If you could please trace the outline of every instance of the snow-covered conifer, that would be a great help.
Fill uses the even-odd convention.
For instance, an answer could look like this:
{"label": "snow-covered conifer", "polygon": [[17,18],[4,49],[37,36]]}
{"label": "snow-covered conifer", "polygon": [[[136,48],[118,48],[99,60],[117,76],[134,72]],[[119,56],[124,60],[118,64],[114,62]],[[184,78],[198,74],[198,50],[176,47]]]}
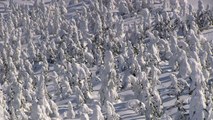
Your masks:
{"label": "snow-covered conifer", "polygon": [[74,91],[77,97],[77,103],[80,105],[84,103],[85,102],[85,98],[82,92],[78,86],[75,86]]}
{"label": "snow-covered conifer", "polygon": [[177,9],[178,9],[180,5],[179,4],[178,0],[170,0],[170,7],[172,10]]}
{"label": "snow-covered conifer", "polygon": [[93,116],[92,114],[91,119],[96,120],[104,120],[105,119],[101,111],[101,109],[99,105],[95,105],[95,109],[93,111]]}
{"label": "snow-covered conifer", "polygon": [[177,50],[179,51],[179,56],[178,60],[179,64],[179,75],[183,78],[184,78],[188,77],[191,73],[192,70],[191,70],[188,60],[188,58],[185,51],[181,49]]}
{"label": "snow-covered conifer", "polygon": [[192,119],[207,119],[209,118],[205,118],[205,114],[207,114],[204,112],[208,112],[206,110],[206,104],[205,104],[206,102],[205,97],[201,89],[200,88],[196,88],[193,93],[192,96],[189,109],[189,118]]}
{"label": "snow-covered conifer", "polygon": [[120,1],[119,6],[119,11],[122,16],[124,15],[128,15],[130,12],[126,2],[122,1]]}
{"label": "snow-covered conifer", "polygon": [[144,103],[136,99],[137,100],[132,100],[128,102],[128,107],[135,111],[136,112],[142,115],[144,114],[145,110],[146,110],[145,105]]}
{"label": "snow-covered conifer", "polygon": [[81,107],[80,111],[83,115],[83,113],[89,114],[93,114],[93,110],[88,107],[87,104],[83,104]]}
{"label": "snow-covered conifer", "polygon": [[67,118],[70,119],[76,118],[75,117],[75,111],[73,110],[73,106],[71,102],[69,100],[68,105]]}
{"label": "snow-covered conifer", "polygon": [[69,2],[69,5],[73,5],[78,4],[78,1],[80,0],[73,0]]}
{"label": "snow-covered conifer", "polygon": [[60,116],[58,111],[58,107],[56,103],[52,100],[50,100],[50,107],[52,111],[52,114],[51,112],[50,117],[56,119],[56,118],[60,119]]}
{"label": "snow-covered conifer", "polygon": [[140,0],[136,0],[132,1],[134,2],[133,6],[136,12],[139,12],[142,8],[142,1]]}
{"label": "snow-covered conifer", "polygon": [[80,118],[80,120],[89,120],[89,117],[87,113],[83,113]]}
{"label": "snow-covered conifer", "polygon": [[180,6],[181,10],[180,8],[180,12],[184,17],[186,15],[187,3],[188,5],[187,0],[180,0],[179,2]]}
{"label": "snow-covered conifer", "polygon": [[73,92],[71,88],[67,77],[63,78],[65,79],[62,79],[61,85],[62,89],[62,97],[65,98],[71,96],[71,95]]}
{"label": "snow-covered conifer", "polygon": [[103,106],[106,113],[106,119],[109,120],[107,119],[111,120],[111,119],[115,120],[119,120],[120,119],[120,115],[115,112],[115,109],[112,103],[108,101],[105,101],[105,102],[104,106]]}
{"label": "snow-covered conifer", "polygon": [[[38,119],[44,119],[43,112],[42,111],[39,105],[38,105],[36,97],[34,95],[33,100],[31,108],[31,111],[30,118],[34,120],[35,118],[35,120]],[[46,118],[45,119],[49,119],[47,118]]]}
{"label": "snow-covered conifer", "polygon": [[156,86],[162,83],[159,81],[159,76],[161,73],[161,72],[155,65],[151,65],[150,75],[152,82],[151,80],[151,85],[154,90]]}

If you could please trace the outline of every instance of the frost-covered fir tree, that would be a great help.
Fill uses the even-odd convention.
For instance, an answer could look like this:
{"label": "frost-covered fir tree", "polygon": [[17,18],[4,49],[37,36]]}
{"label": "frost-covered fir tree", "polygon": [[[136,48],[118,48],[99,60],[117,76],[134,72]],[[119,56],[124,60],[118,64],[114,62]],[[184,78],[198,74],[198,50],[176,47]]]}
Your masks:
{"label": "frost-covered fir tree", "polygon": [[85,102],[85,98],[82,92],[78,86],[75,86],[74,91],[75,95],[76,93],[77,98],[77,102],[79,106],[83,104]]}
{"label": "frost-covered fir tree", "polygon": [[84,113],[83,113],[80,118],[80,120],[89,120],[89,118],[88,114]]}
{"label": "frost-covered fir tree", "polygon": [[69,4],[69,5],[73,5],[78,4],[78,1],[80,0],[72,0],[74,1],[70,1]]}
{"label": "frost-covered fir tree", "polygon": [[187,0],[180,0],[179,2],[180,8],[180,12],[182,16],[185,16],[186,14],[187,4],[188,4]]}
{"label": "frost-covered fir tree", "polygon": [[71,88],[67,77],[66,76],[63,80],[62,78],[61,87],[62,91],[61,89],[62,94],[62,98],[65,98],[70,97],[73,92]]}
{"label": "frost-covered fir tree", "polygon": [[93,111],[93,116],[92,114],[91,119],[96,120],[104,120],[105,119],[101,111],[101,107],[99,105],[95,105],[95,109]]}
{"label": "frost-covered fir tree", "polygon": [[106,113],[106,117],[104,117],[108,120],[112,120],[111,119],[115,120],[119,120],[120,119],[120,115],[115,112],[115,109],[112,103],[106,100],[104,105],[103,108],[104,109]]}
{"label": "frost-covered fir tree", "polygon": [[31,109],[30,118],[34,120],[35,119],[45,119],[50,120],[50,118],[45,115],[47,114],[43,113],[42,109],[38,103],[38,102],[35,96],[34,95],[32,104]]}
{"label": "frost-covered fir tree", "polygon": [[93,110],[89,108],[87,104],[83,104],[80,109],[80,113],[82,114],[86,113],[87,114],[93,114]]}
{"label": "frost-covered fir tree", "polygon": [[37,97],[33,99],[37,99],[34,101],[38,100],[37,103],[34,104],[39,104],[35,106],[37,106],[41,109],[42,113],[46,116],[50,116],[48,115],[52,113],[52,109],[51,111],[50,105],[47,98],[48,98],[47,95],[47,89],[45,83],[45,78],[42,74],[39,81],[39,83],[37,85],[36,96]]}
{"label": "frost-covered fir tree", "polygon": [[76,116],[74,109],[73,111],[73,106],[71,102],[69,100],[68,105],[67,118],[70,119],[71,119],[75,118],[75,114]]}
{"label": "frost-covered fir tree", "polygon": [[147,30],[147,34],[148,38],[144,39],[148,42],[147,45],[147,52],[151,54],[154,58],[156,61],[156,62],[160,61],[159,55],[159,51],[157,45],[158,39],[155,38],[154,34],[148,31]]}
{"label": "frost-covered fir tree", "polygon": [[175,74],[171,74],[170,76],[171,82],[170,88],[174,90],[171,91],[171,95],[172,94],[176,95],[177,98],[179,98],[180,93],[183,92],[184,88],[190,87],[189,86],[189,85],[186,80],[185,80],[182,78],[177,78]]}
{"label": "frost-covered fir tree", "polygon": [[59,78],[58,74],[54,71],[52,74],[51,79],[50,77],[51,81],[53,81],[54,86],[56,93],[58,93],[60,88],[59,85]]}
{"label": "frost-covered fir tree", "polygon": [[136,97],[137,95],[138,99],[144,103],[147,99],[147,94],[149,94],[149,90],[150,84],[148,80],[147,75],[145,72],[142,72],[138,74],[137,79],[134,80],[132,84],[133,84],[132,89]]}
{"label": "frost-covered fir tree", "polygon": [[5,107],[6,109],[6,104],[5,103],[7,102],[5,102],[2,90],[0,90],[0,110],[1,108],[0,115],[0,119],[4,120],[5,119],[9,119],[9,114],[6,110]]}
{"label": "frost-covered fir tree", "polygon": [[179,75],[183,78],[189,77],[189,75],[190,75],[192,70],[191,70],[188,59],[187,55],[185,51],[181,49],[178,49],[179,55],[178,61],[179,65]]}
{"label": "frost-covered fir tree", "polygon": [[129,9],[126,2],[124,1],[120,1],[119,6],[119,11],[122,16],[124,15],[128,15],[130,13],[129,10]]}
{"label": "frost-covered fir tree", "polygon": [[161,72],[156,66],[152,64],[151,67],[150,73],[151,81],[150,80],[152,88],[153,89],[155,89],[156,86],[161,84],[161,82],[159,80],[159,76],[161,73]]}
{"label": "frost-covered fir tree", "polygon": [[172,10],[177,9],[178,9],[180,5],[179,4],[178,0],[170,0],[170,7]]}
{"label": "frost-covered fir tree", "polygon": [[130,108],[141,115],[144,115],[146,108],[145,109],[145,104],[142,102],[136,99],[134,100],[132,100],[128,102],[128,107]]}
{"label": "frost-covered fir tree", "polygon": [[118,79],[116,77],[116,71],[114,69],[115,60],[114,60],[112,52],[109,50],[108,49],[105,53],[104,60],[104,65],[105,65],[102,69],[101,75],[100,76],[102,81],[102,85],[100,91],[99,90],[101,100],[101,104],[104,104],[105,101],[108,100],[111,102],[118,102],[119,97],[117,92],[118,86],[116,85],[119,85]]}
{"label": "frost-covered fir tree", "polygon": [[134,0],[133,2],[133,6],[136,12],[138,12],[142,10],[142,1],[140,0]]}
{"label": "frost-covered fir tree", "polygon": [[210,118],[205,118],[206,111],[207,113],[208,111],[206,109],[206,104],[205,97],[201,89],[200,88],[196,88],[193,93],[192,96],[191,100],[190,105],[189,115],[190,119],[208,119]]}
{"label": "frost-covered fir tree", "polygon": [[50,117],[54,119],[59,120],[61,119],[58,111],[58,107],[56,103],[52,100],[50,100],[50,106],[52,113],[51,112]]}

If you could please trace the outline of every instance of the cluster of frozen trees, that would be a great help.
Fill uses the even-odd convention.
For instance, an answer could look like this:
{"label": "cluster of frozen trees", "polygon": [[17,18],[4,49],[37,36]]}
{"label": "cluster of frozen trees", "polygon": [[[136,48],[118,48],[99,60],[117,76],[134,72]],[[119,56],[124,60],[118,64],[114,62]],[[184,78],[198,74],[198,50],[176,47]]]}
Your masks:
{"label": "cluster of frozen trees", "polygon": [[[177,97],[177,101],[174,107],[178,107],[178,111],[174,118],[178,120],[187,117],[193,120],[200,119],[209,119],[212,112],[212,88],[209,80],[213,72],[213,67],[212,44],[202,35],[201,31],[209,27],[212,23],[213,17],[213,13],[209,6],[205,8],[200,0],[197,12],[184,0],[170,0],[170,2],[159,0],[83,0],[72,0],[68,3],[63,0],[52,0],[50,4],[46,5],[43,1],[36,0],[32,6],[26,5],[20,5],[10,0],[9,5],[11,12],[0,15],[0,43],[1,47],[0,60],[0,119],[47,120],[56,119],[54,120],[78,118],[85,120],[118,120],[121,118],[113,105],[121,101],[119,91],[132,90],[136,99],[135,111],[142,115],[148,120],[153,119],[159,119],[165,116],[165,111],[158,87],[162,82],[158,79],[162,73],[160,62],[168,63],[172,70],[170,77],[172,82],[169,88],[173,96]],[[60,114],[57,101],[71,99],[71,95],[75,100],[67,102],[67,111]],[[189,114],[184,109],[184,105],[180,99],[181,94],[188,94],[191,99],[189,101]],[[94,93],[93,88],[97,83],[101,85],[98,95],[98,100]],[[125,22],[126,18],[137,16],[134,22]],[[155,3],[162,3],[162,8],[155,8]],[[75,6],[82,6],[76,10]]]}

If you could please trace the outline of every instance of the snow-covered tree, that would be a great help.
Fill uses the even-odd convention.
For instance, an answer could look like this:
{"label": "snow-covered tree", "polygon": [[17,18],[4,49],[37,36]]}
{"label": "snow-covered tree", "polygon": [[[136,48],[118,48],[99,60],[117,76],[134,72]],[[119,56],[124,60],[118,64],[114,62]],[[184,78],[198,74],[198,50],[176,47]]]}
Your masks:
{"label": "snow-covered tree", "polygon": [[83,104],[85,102],[85,98],[82,92],[78,86],[75,86],[74,91],[77,97],[77,102],[79,106]]}
{"label": "snow-covered tree", "polygon": [[71,95],[73,92],[71,88],[67,77],[64,78],[66,79],[63,79],[61,83],[61,87],[62,91],[60,92],[62,92],[62,96],[63,98],[67,98],[67,97],[71,96]]}
{"label": "snow-covered tree", "polygon": [[50,100],[50,106],[52,113],[51,112],[50,117],[56,119],[60,119],[60,114],[59,116],[58,108],[57,104],[52,100]]}
{"label": "snow-covered tree", "polygon": [[115,109],[112,103],[108,101],[105,101],[105,103],[103,107],[104,111],[105,109],[106,115],[106,119],[109,120],[113,119],[114,120],[119,120],[120,119],[120,115],[115,112]]}
{"label": "snow-covered tree", "polygon": [[119,6],[119,11],[122,16],[124,15],[128,15],[130,12],[126,2],[124,1],[120,1]]}
{"label": "snow-covered tree", "polygon": [[180,12],[184,17],[186,15],[186,11],[187,5],[187,3],[188,5],[187,0],[180,0],[179,2],[180,8]]}
{"label": "snow-covered tree", "polygon": [[184,78],[188,77],[191,73],[192,70],[191,70],[188,60],[188,58],[185,51],[181,49],[178,49],[179,55],[178,61],[179,65],[179,75],[183,78]]}
{"label": "snow-covered tree", "polygon": [[83,113],[80,118],[80,120],[89,120],[89,118],[88,114],[84,113]]}
{"label": "snow-covered tree", "polygon": [[143,115],[145,113],[146,107],[145,109],[145,104],[142,102],[136,99],[137,100],[132,100],[128,102],[128,107],[141,115]]}
{"label": "snow-covered tree", "polygon": [[80,109],[80,113],[82,114],[86,113],[87,114],[93,114],[93,110],[89,108],[87,104],[83,104]]}
{"label": "snow-covered tree", "polygon": [[75,118],[75,114],[76,116],[74,109],[73,111],[73,106],[71,102],[69,100],[68,105],[67,118],[70,119],[71,119]]}
{"label": "snow-covered tree", "polygon": [[170,7],[172,10],[177,9],[178,9],[180,5],[179,4],[178,0],[170,0]]}
{"label": "snow-covered tree", "polygon": [[116,77],[116,71],[114,69],[115,60],[114,60],[112,52],[109,50],[105,52],[104,61],[105,66],[102,70],[100,77],[102,81],[102,85],[100,91],[99,90],[101,100],[101,104],[104,104],[105,101],[108,100],[113,103],[118,101],[119,97],[117,91],[119,83],[118,79]]}
{"label": "snow-covered tree", "polygon": [[10,119],[7,117],[9,117],[7,112],[5,108],[6,106],[3,94],[3,93],[0,89],[0,110],[1,108],[0,115],[0,119]]}
{"label": "snow-covered tree", "polygon": [[200,88],[196,88],[193,93],[192,96],[191,100],[190,105],[189,115],[190,119],[207,119],[209,118],[205,118],[206,111],[207,113],[208,111],[206,109],[206,104],[205,97],[201,89]]}
{"label": "snow-covered tree", "polygon": [[104,120],[105,119],[101,111],[101,109],[99,105],[95,105],[95,109],[93,111],[93,116],[92,114],[91,119],[96,120]]}

